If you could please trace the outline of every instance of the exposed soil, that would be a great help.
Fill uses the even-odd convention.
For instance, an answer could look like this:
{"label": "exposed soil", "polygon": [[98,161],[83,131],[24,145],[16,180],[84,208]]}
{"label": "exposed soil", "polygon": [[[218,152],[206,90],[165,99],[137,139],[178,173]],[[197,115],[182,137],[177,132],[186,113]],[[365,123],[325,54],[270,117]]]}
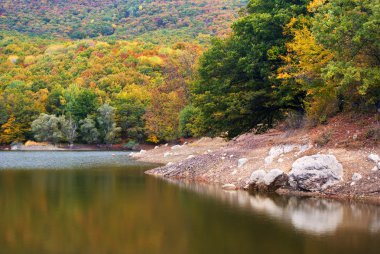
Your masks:
{"label": "exposed soil", "polygon": [[[204,138],[179,146],[162,145],[154,149],[132,154],[135,159],[143,161],[165,164],[166,166],[151,170],[146,173],[168,178],[192,180],[200,182],[223,184],[233,184],[238,188],[244,188],[252,172],[259,169],[269,170],[277,168],[289,173],[293,163],[297,158],[318,153],[334,155],[343,166],[344,170],[344,177],[341,183],[330,188],[321,193],[299,193],[285,189],[278,190],[281,194],[314,195],[336,198],[364,199],[380,203],[380,171],[372,171],[375,164],[367,159],[370,153],[380,154],[380,126],[375,117],[362,116],[354,118],[346,115],[333,118],[328,124],[309,129],[288,130],[279,127],[264,134],[257,135],[249,133],[240,136],[228,142],[220,138]],[[267,159],[270,149],[282,145],[289,145],[293,147],[292,151]],[[354,173],[359,173],[364,177],[355,183],[351,180]],[[245,157],[248,161],[243,165],[239,167],[238,160]]]}

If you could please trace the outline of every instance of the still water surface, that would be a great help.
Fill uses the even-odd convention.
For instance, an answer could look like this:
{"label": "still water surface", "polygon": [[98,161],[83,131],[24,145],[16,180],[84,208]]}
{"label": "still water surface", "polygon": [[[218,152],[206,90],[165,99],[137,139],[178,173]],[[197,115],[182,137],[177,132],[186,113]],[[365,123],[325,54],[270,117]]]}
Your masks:
{"label": "still water surface", "polygon": [[128,159],[128,154],[123,152],[0,152],[0,253],[116,253],[178,254],[225,253],[290,253],[322,254],[337,253],[380,253],[380,207],[362,204],[337,202],[310,198],[295,198],[273,197],[259,195],[253,196],[245,192],[225,192],[214,186],[198,185],[182,182],[171,182],[144,175],[144,171],[155,166],[135,162]]}

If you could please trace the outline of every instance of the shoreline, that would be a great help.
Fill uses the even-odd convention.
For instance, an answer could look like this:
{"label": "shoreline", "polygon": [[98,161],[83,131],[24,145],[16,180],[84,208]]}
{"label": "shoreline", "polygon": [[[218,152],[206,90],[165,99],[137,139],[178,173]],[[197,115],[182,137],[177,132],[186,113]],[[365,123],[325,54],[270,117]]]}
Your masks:
{"label": "shoreline", "polygon": [[[238,190],[247,189],[247,184],[253,171],[261,169],[267,172],[273,169],[279,169],[287,174],[291,171],[292,165],[297,159],[313,155],[325,154],[334,156],[343,165],[343,176],[341,181],[321,191],[303,191],[291,188],[287,185],[277,189],[275,193],[286,196],[314,197],[348,201],[369,203],[380,205],[380,170],[373,171],[374,163],[368,160],[368,155],[374,153],[380,154],[380,147],[346,148],[333,146],[318,147],[314,145],[309,131],[301,130],[291,135],[284,131],[272,130],[267,133],[258,135],[250,134],[245,134],[227,142],[220,138],[202,138],[188,144],[172,146],[167,145],[158,146],[154,149],[131,154],[132,158],[138,161],[158,163],[165,165],[145,172],[147,174],[169,179],[192,181],[197,183],[216,184],[226,190]],[[354,174],[361,174],[361,179],[353,181]],[[272,152],[283,149],[281,153]]]}
{"label": "shoreline", "polygon": [[[66,144],[50,145],[52,144],[44,144],[42,145],[19,145],[12,147],[10,145],[6,146],[0,146],[0,151],[122,151],[133,152],[137,151],[136,149],[132,150],[132,149],[123,148],[122,144],[115,144],[111,146],[103,145],[99,145],[93,144],[95,145],[81,144],[75,144],[71,147]],[[154,145],[144,144],[138,148],[147,149],[152,149]]]}

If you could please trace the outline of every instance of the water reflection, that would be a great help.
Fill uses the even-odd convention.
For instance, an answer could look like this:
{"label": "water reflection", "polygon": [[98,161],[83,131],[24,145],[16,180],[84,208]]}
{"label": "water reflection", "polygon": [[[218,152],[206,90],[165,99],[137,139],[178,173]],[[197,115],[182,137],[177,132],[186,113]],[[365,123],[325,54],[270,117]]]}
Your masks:
{"label": "water reflection", "polygon": [[[106,253],[151,254],[270,253],[295,254],[378,253],[379,225],[378,207],[355,204],[350,205],[325,200],[259,196],[251,196],[244,192],[222,192],[219,187],[178,183],[172,184],[157,178],[144,175],[144,171],[152,166],[129,161],[126,157],[114,158],[111,153],[101,153],[97,154],[77,153],[71,157],[64,153],[21,153],[22,156],[31,156],[36,160],[50,162],[41,170],[28,170],[27,164],[11,153],[0,153],[0,162],[6,157],[12,155],[14,160],[7,159],[13,165],[24,164],[23,170],[5,169],[0,171],[0,253],[12,254],[17,253],[81,253],[102,254]],[[81,162],[80,157],[89,164],[74,163],[69,171],[65,167],[64,162]],[[91,163],[87,158],[92,158],[97,163]],[[318,224],[317,220],[324,220]]]}
{"label": "water reflection", "polygon": [[380,233],[380,206],[368,204],[344,202],[310,197],[283,197],[275,195],[268,195],[260,194],[252,195],[245,191],[221,191],[220,186],[212,185],[196,184],[184,181],[168,180],[172,183],[182,188],[186,188],[201,194],[206,195],[257,213],[261,213],[271,217],[291,224],[295,229],[312,234],[318,235],[331,234],[341,229],[350,230],[361,230],[376,233]]}

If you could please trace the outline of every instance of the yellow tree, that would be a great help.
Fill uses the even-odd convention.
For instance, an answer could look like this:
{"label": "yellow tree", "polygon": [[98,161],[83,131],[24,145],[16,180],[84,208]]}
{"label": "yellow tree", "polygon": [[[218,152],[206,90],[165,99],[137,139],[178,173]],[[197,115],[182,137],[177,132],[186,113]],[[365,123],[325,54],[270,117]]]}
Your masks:
{"label": "yellow tree", "polygon": [[12,115],[11,115],[7,122],[1,126],[0,131],[1,129],[0,136],[0,143],[6,143],[8,144],[15,141],[23,141],[24,139],[23,131],[20,123],[17,123],[16,118]]}
{"label": "yellow tree", "polygon": [[286,44],[287,52],[283,59],[286,64],[279,69],[278,78],[283,80],[284,85],[291,85],[295,82],[299,89],[305,91],[306,95],[306,108],[309,118],[313,122],[318,122],[323,121],[332,113],[336,110],[336,90],[333,84],[324,81],[322,77],[322,69],[334,58],[333,53],[318,43],[309,28],[308,20],[304,19],[297,19],[293,18],[287,26],[287,32],[292,34],[294,39]]}
{"label": "yellow tree", "polygon": [[146,122],[146,134],[149,136],[148,141],[152,142],[157,143],[162,140],[170,141],[178,138],[179,134],[178,128],[179,122],[179,114],[184,106],[184,102],[182,96],[175,92],[163,93],[157,90],[151,93],[156,96],[152,96],[151,102],[146,111],[144,118]]}

